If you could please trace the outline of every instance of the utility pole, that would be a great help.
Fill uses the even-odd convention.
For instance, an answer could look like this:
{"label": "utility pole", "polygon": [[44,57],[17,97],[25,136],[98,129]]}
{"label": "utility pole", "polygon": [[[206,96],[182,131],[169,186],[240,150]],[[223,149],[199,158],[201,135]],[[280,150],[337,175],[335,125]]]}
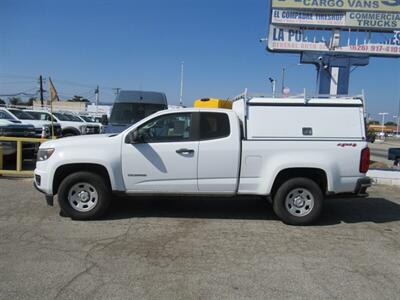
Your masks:
{"label": "utility pole", "polygon": [[181,108],[183,105],[183,92],[184,76],[184,63],[182,60],[181,65],[181,74],[180,91],[180,96],[179,101]]}
{"label": "utility pole", "polygon": [[43,84],[43,79],[41,74],[39,77],[39,87],[40,97],[41,107],[43,107],[44,103],[44,97],[43,93],[44,95]]}
{"label": "utility pole", "polygon": [[98,113],[99,97],[99,87],[98,84],[95,90],[96,102],[96,117]]}

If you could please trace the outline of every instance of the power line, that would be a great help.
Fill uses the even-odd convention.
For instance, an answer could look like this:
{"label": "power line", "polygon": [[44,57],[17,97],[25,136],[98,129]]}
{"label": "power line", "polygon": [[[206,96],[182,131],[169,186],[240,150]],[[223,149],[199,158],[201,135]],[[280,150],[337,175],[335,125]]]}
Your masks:
{"label": "power line", "polygon": [[10,74],[6,74],[2,73],[1,75],[0,73],[0,77],[13,78],[17,78],[32,79],[36,80],[38,78],[33,76],[18,75]]}
{"label": "power line", "polygon": [[33,81],[23,81],[7,82],[1,82],[0,80],[0,84],[2,85],[7,84],[20,84],[29,83],[33,83]]}
{"label": "power line", "polygon": [[[57,83],[57,85],[66,85],[79,86],[88,88],[92,88],[92,89],[96,87],[97,85],[98,84],[93,84],[81,83],[65,80],[54,80],[55,83]],[[114,87],[110,87],[101,85],[102,89],[107,89],[112,90],[113,88]]]}

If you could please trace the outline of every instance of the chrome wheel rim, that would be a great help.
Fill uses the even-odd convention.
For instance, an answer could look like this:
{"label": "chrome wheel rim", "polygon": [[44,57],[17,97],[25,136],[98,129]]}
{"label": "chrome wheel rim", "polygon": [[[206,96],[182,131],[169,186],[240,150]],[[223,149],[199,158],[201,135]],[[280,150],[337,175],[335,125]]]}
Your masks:
{"label": "chrome wheel rim", "polygon": [[98,195],[97,191],[91,184],[87,183],[77,183],[70,188],[68,195],[68,201],[72,208],[80,212],[87,212],[93,209],[97,205],[98,201]]}
{"label": "chrome wheel rim", "polygon": [[311,213],[315,203],[314,198],[311,192],[304,188],[297,188],[290,191],[287,195],[285,202],[285,206],[288,212],[292,215],[298,217],[303,217]]}

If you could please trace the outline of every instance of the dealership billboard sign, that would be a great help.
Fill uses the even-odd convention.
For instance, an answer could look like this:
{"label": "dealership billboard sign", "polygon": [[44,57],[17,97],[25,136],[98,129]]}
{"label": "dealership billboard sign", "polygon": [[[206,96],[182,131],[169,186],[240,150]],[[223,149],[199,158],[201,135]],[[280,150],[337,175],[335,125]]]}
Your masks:
{"label": "dealership billboard sign", "polygon": [[400,32],[395,32],[392,38],[387,40],[384,42],[379,42],[369,41],[364,43],[356,44],[340,45],[333,48],[327,41],[316,40],[311,31],[309,31],[293,27],[281,27],[270,25],[270,30],[268,42],[268,48],[270,51],[287,52],[313,52],[311,51],[336,53],[347,54],[362,54],[374,56],[389,56],[400,57]]}
{"label": "dealership billboard sign", "polygon": [[[377,56],[387,56],[400,57],[398,40],[400,40],[398,33],[400,29],[400,0],[271,0],[270,27],[268,41],[268,50],[278,52],[299,52],[316,51],[334,53],[363,54]],[[295,37],[300,37],[300,41],[295,39]]]}
{"label": "dealership billboard sign", "polygon": [[318,94],[348,94],[351,67],[368,65],[370,56],[395,57],[400,57],[400,0],[271,0],[270,13],[270,22],[269,35],[267,39],[267,49],[272,52],[295,53],[302,53],[301,62],[313,64],[318,67]]}
{"label": "dealership billboard sign", "polygon": [[304,10],[325,11],[354,11],[385,12],[395,12],[400,13],[400,0],[272,0],[272,8],[287,8]]}
{"label": "dealership billboard sign", "polygon": [[400,28],[400,13],[374,12],[358,12],[354,11],[342,12],[325,12],[305,11],[286,9],[273,9],[271,15],[271,23],[277,25],[282,25],[312,27],[339,28],[349,28],[380,31],[392,31]]}

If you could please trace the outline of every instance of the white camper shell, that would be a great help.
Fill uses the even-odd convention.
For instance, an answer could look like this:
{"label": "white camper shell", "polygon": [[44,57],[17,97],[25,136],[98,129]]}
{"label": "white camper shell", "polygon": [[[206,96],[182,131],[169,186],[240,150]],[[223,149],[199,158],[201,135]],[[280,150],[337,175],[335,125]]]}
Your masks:
{"label": "white camper shell", "polygon": [[233,105],[233,110],[237,113],[243,124],[246,138],[250,140],[263,140],[267,139],[276,140],[339,140],[366,140],[366,136],[363,106],[363,102],[361,98],[312,98],[308,100],[300,98],[271,98],[255,97],[246,99],[243,98],[236,100]]}

